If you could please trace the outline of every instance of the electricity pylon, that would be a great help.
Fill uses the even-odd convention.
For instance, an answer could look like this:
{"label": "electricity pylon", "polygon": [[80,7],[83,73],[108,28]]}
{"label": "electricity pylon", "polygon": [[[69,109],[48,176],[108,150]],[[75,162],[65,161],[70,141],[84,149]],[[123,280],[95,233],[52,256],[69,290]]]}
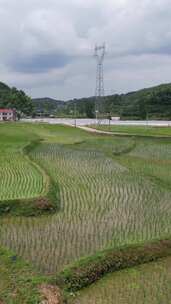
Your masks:
{"label": "electricity pylon", "polygon": [[95,47],[95,51],[94,55],[97,61],[96,81],[95,99],[95,106],[96,120],[98,120],[98,114],[103,110],[101,109],[102,103],[102,97],[104,97],[104,84],[103,67],[103,63],[105,55],[105,52],[106,48],[104,43],[103,45],[99,46],[96,45]]}

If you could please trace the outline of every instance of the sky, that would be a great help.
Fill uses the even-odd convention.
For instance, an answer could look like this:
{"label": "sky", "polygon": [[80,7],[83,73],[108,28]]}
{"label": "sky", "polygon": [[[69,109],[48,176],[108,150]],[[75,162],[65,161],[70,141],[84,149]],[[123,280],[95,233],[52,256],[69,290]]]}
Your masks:
{"label": "sky", "polygon": [[30,97],[50,97],[64,100],[75,98],[91,96],[95,94],[96,70],[96,60],[93,56],[95,45],[106,44],[106,53],[104,63],[104,82],[106,95],[131,91],[163,83],[171,82],[171,0],[61,0],[0,0],[0,81],[24,90]]}

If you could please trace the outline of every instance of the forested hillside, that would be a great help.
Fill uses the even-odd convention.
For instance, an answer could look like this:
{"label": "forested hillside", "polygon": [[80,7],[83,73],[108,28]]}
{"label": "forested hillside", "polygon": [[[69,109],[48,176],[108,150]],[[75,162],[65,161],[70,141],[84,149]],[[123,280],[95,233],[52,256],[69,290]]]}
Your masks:
{"label": "forested hillside", "polygon": [[[100,109],[101,115],[105,117],[109,115],[114,116],[119,116],[123,119],[164,119],[171,120],[171,84],[162,84],[162,85],[125,94],[118,94],[107,96],[98,100],[98,108]],[[8,87],[7,85],[0,82],[0,108],[14,108],[27,115],[36,115],[40,114],[46,116],[53,115],[58,117],[62,116],[63,117],[72,116],[93,118],[95,115],[95,97],[76,99],[70,100],[66,102],[50,98],[42,98],[30,99],[23,91]]]}
{"label": "forested hillside", "polygon": [[[125,94],[118,94],[107,96],[99,101],[99,107],[103,113],[109,113],[113,116],[119,116],[123,119],[171,119],[171,84],[164,84],[162,85]],[[81,115],[90,117],[94,117],[94,111],[95,97],[90,98],[76,99],[68,102],[68,110],[69,112],[75,103],[77,107],[77,112]]]}
{"label": "forested hillside", "polygon": [[36,110],[37,113],[52,114],[58,113],[61,109],[63,110],[64,105],[64,101],[62,101],[46,97],[44,98],[36,98],[32,99],[32,101]]}
{"label": "forested hillside", "polygon": [[0,83],[0,108],[12,108],[17,110],[18,114],[21,113],[23,113],[27,115],[32,115],[34,111],[34,107],[30,97],[29,97],[21,90],[19,90],[15,88],[11,88],[5,84],[1,82]]}

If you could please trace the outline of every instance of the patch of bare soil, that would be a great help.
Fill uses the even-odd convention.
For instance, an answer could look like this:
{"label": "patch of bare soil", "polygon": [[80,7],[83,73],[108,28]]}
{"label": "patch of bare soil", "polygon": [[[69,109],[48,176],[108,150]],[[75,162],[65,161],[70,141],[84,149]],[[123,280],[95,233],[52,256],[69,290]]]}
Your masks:
{"label": "patch of bare soil", "polygon": [[36,205],[39,209],[44,210],[51,210],[49,209],[53,208],[53,206],[51,202],[46,198],[40,197],[42,198],[38,198],[36,201]]}
{"label": "patch of bare soil", "polygon": [[56,286],[46,284],[42,284],[39,289],[40,289],[40,291],[44,299],[42,300],[41,304],[63,304],[63,302],[61,294],[59,288]]}
{"label": "patch of bare soil", "polygon": [[0,304],[4,304],[4,303],[0,298]]}

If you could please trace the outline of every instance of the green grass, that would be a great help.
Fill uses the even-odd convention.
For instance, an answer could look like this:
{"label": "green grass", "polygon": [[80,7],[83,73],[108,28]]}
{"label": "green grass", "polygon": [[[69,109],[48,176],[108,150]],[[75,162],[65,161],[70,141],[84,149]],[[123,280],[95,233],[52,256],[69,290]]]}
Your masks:
{"label": "green grass", "polygon": [[155,262],[130,269],[128,269],[108,275],[99,281],[88,288],[84,289],[78,293],[70,297],[69,304],[111,304],[115,303],[120,304],[130,304],[134,303],[141,304],[171,304],[171,297],[170,299],[171,292],[171,258],[169,257],[156,262]]}
{"label": "green grass", "polygon": [[39,292],[39,285],[44,282],[48,281],[44,276],[39,275],[31,268],[29,264],[24,262],[13,253],[1,248],[0,249],[0,302],[5,301],[2,303],[11,304],[39,304],[42,298]]}
{"label": "green grass", "polygon": [[93,125],[90,127],[100,130],[113,132],[120,133],[124,133],[129,135],[146,136],[171,136],[171,127],[162,127],[138,126],[120,126],[110,125],[112,126],[104,125]]}

